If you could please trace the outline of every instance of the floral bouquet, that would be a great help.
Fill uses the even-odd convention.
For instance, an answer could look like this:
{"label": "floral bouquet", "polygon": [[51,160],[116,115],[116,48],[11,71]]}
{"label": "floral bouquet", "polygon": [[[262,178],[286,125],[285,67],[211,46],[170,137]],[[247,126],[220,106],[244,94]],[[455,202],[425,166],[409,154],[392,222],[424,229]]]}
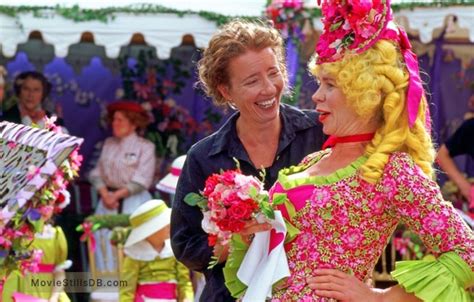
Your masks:
{"label": "floral bouquet", "polygon": [[[213,174],[206,179],[204,190],[200,194],[194,193],[190,193],[185,197],[185,201],[188,205],[200,207],[203,213],[202,229],[208,234],[208,243],[211,247],[215,246],[218,241],[223,245],[228,244],[232,234],[238,233],[243,230],[246,223],[261,213],[270,219],[274,219],[274,212],[268,198],[268,192],[263,189],[263,183],[255,177],[243,175],[240,169],[222,171],[220,174]],[[210,268],[217,264],[217,261],[212,261]]]}
{"label": "floral bouquet", "polygon": [[35,252],[28,249],[29,243],[34,239],[34,234],[42,231],[44,220],[51,212],[58,213],[67,205],[69,196],[65,186],[77,175],[83,157],[78,154],[78,149],[83,140],[61,133],[61,128],[55,126],[53,120],[46,119],[47,130],[4,122],[0,123],[0,181],[2,185],[0,189],[0,266],[8,271],[19,269],[34,271],[35,264],[40,259]]}
{"label": "floral bouquet", "polygon": [[[289,271],[285,252],[283,246],[283,242],[286,232],[286,227],[280,212],[273,210],[276,206],[283,203],[286,198],[275,198],[270,204],[268,192],[264,190],[262,181],[255,177],[242,174],[237,161],[237,169],[222,171],[218,174],[213,174],[207,178],[204,189],[200,194],[190,193],[185,197],[185,201],[188,205],[200,207],[203,213],[202,229],[208,234],[208,244],[212,247],[218,242],[223,245],[230,244],[230,252],[224,271],[227,286],[233,295],[239,297],[246,291],[243,301],[249,300],[264,300],[271,292],[272,285],[283,278],[289,276]],[[255,218],[259,223],[268,222],[273,226],[272,231],[257,232],[250,246],[245,245],[239,235],[247,223]],[[219,257],[213,257],[208,268],[214,267],[218,262]],[[263,171],[261,175],[263,180],[265,175]]]}

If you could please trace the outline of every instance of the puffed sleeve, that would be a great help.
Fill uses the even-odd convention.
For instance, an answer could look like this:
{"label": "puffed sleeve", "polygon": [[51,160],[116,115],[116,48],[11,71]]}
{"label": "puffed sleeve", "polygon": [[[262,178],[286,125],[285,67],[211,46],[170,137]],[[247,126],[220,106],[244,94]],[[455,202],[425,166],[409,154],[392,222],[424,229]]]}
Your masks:
{"label": "puffed sleeve", "polygon": [[406,291],[414,294],[424,301],[470,301],[469,293],[465,289],[474,285],[474,234],[453,208],[450,202],[444,201],[438,185],[433,181],[417,166],[409,155],[405,153],[395,153],[390,159],[385,170],[382,184],[389,200],[391,200],[392,212],[413,231],[418,234],[427,248],[438,258],[433,261],[422,260],[398,262],[395,270],[392,275]]}
{"label": "puffed sleeve", "polygon": [[155,169],[156,158],[155,155],[155,145],[149,141],[145,139],[140,139],[140,155],[138,161],[138,165],[135,172],[130,181],[141,185],[147,189],[152,185]]}
{"label": "puffed sleeve", "polygon": [[180,302],[185,300],[189,301],[193,301],[194,297],[194,295],[192,283],[190,277],[190,271],[181,263],[177,261],[176,262],[176,271],[178,287],[178,297]]}
{"label": "puffed sleeve", "polygon": [[54,262],[54,265],[55,263],[57,269],[61,269],[63,270],[67,268],[66,265],[67,258],[68,252],[68,247],[66,238],[64,233],[61,227],[57,226],[59,227],[55,227],[56,246],[57,256]]}
{"label": "puffed sleeve", "polygon": [[138,283],[138,279],[140,267],[139,261],[132,259],[128,257],[125,257],[122,270],[120,273],[120,280],[125,280],[125,286],[120,287],[119,294],[120,302],[133,302],[135,298],[135,294]]}

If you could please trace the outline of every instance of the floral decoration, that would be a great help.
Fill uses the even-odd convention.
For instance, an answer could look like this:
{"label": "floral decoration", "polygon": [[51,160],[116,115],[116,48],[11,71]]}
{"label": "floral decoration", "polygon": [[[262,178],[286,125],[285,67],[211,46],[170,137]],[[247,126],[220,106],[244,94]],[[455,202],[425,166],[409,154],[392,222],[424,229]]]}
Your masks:
{"label": "floral decoration", "polygon": [[171,98],[171,95],[179,93],[185,85],[184,79],[191,77],[189,72],[181,68],[180,62],[172,59],[158,62],[154,60],[151,53],[142,52],[139,56],[138,60],[134,66],[130,67],[127,58],[123,59],[119,59],[121,66],[124,94],[125,99],[137,100],[148,112],[152,121],[145,133],[145,137],[153,142],[156,146],[156,152],[159,157],[174,157],[185,152],[189,144],[193,142],[194,137],[198,132],[198,125],[187,109],[180,106]]}
{"label": "floral decoration", "polygon": [[321,62],[335,61],[342,57],[343,53],[347,50],[357,52],[364,50],[372,45],[385,27],[386,23],[390,20],[390,8],[387,3],[388,0],[322,0],[322,9],[324,30],[317,44],[316,50],[319,55],[318,60]]}
{"label": "floral decoration", "polygon": [[269,5],[267,7],[265,12],[268,19],[273,21],[274,27],[280,31],[285,39],[289,37],[295,37],[296,39],[300,38],[300,40],[304,37],[302,33],[302,28],[306,20],[309,16],[309,14],[305,8],[303,0],[275,0]]}
{"label": "floral decoration", "polygon": [[[68,202],[69,194],[66,189],[69,182],[74,178],[78,176],[78,172],[82,161],[82,157],[78,152],[78,147],[69,154],[69,155],[47,181],[43,187],[39,190],[27,201],[25,205],[17,210],[12,217],[0,217],[0,266],[8,272],[12,270],[20,270],[23,272],[27,269],[32,268],[34,269],[41,258],[37,251],[29,250],[28,246],[34,238],[34,234],[42,231],[46,217],[59,213],[65,206]],[[55,118],[50,119],[46,118],[45,128],[53,132],[61,133],[61,128],[54,124]],[[32,177],[39,172],[38,167],[30,166],[27,178]],[[5,142],[0,139],[0,143],[4,143],[10,148],[16,147],[16,142]]]}

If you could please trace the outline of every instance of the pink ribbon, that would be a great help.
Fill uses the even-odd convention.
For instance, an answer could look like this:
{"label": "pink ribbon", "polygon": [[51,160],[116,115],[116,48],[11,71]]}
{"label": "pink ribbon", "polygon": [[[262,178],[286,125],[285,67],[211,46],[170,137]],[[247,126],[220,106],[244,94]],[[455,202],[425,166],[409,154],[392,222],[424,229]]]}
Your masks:
{"label": "pink ribbon", "polygon": [[39,263],[37,267],[38,267],[37,273],[53,273],[54,271],[55,265],[53,264],[47,264]]}
{"label": "pink ribbon", "polygon": [[93,224],[90,222],[84,222],[82,225],[84,233],[81,235],[80,240],[83,241],[89,240],[92,252],[95,252],[96,246],[96,242],[94,234],[93,230],[92,232]]}
{"label": "pink ribbon", "polygon": [[29,295],[17,292],[15,292],[12,297],[14,302],[47,302],[47,300],[45,299],[39,298]]}
{"label": "pink ribbon", "polygon": [[177,168],[171,168],[170,173],[175,176],[180,176],[181,172],[181,169]]}
{"label": "pink ribbon", "polygon": [[146,301],[142,298],[165,299],[177,299],[177,286],[175,283],[163,282],[159,283],[149,284],[139,284],[136,291],[135,296],[134,302],[141,302]]}
{"label": "pink ribbon", "polygon": [[282,232],[276,232],[275,229],[271,229],[270,238],[269,244],[268,255],[284,240],[285,236],[286,235]]}
{"label": "pink ribbon", "polygon": [[401,49],[409,75],[409,84],[407,92],[407,106],[408,112],[409,126],[412,127],[415,122],[417,117],[422,96],[423,96],[423,88],[420,77],[419,73],[419,69],[417,57],[411,50],[412,47],[410,42],[406,33],[402,28],[398,28],[400,41],[399,42]]}

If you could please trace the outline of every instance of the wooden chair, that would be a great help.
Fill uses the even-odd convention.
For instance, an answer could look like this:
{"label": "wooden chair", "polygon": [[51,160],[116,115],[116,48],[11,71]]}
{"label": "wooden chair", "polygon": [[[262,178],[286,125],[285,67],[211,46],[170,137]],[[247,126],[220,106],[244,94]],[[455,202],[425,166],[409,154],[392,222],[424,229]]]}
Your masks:
{"label": "wooden chair", "polygon": [[[96,281],[100,280],[104,283],[110,281],[118,285],[119,277],[119,273],[122,267],[123,259],[123,245],[112,246],[114,259],[117,263],[117,269],[112,271],[106,269],[100,270],[97,265],[95,255],[95,250],[94,252],[89,238],[87,241],[87,246],[91,278]],[[113,302],[119,301],[119,288],[107,287],[100,287],[94,286],[91,291],[90,298],[90,302]],[[105,252],[106,246],[106,240],[102,235],[102,240],[96,243],[96,249],[101,249],[105,258],[107,257],[107,253]]]}

